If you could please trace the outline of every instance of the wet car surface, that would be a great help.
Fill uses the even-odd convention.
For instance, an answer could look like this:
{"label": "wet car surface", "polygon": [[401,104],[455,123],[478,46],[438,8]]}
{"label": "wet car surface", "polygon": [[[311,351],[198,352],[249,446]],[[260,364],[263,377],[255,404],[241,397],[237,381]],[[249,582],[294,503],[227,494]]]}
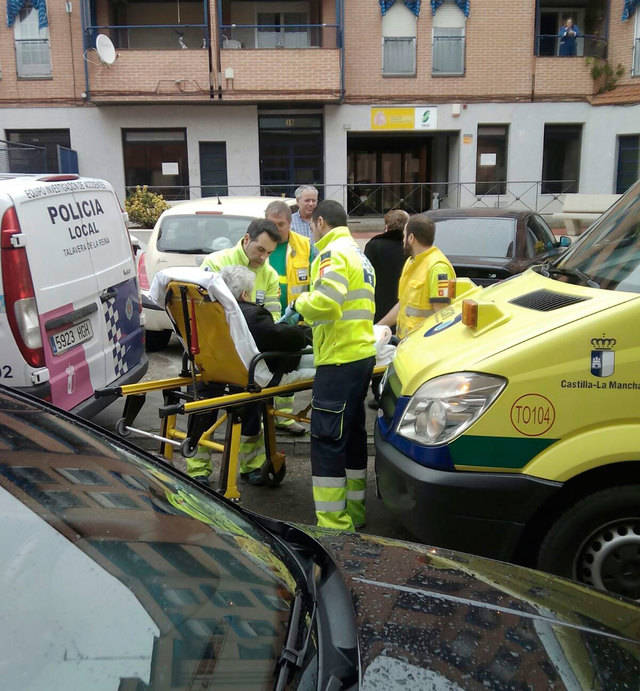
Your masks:
{"label": "wet car surface", "polygon": [[640,621],[638,605],[541,573],[469,555],[360,534],[331,533],[309,526],[294,526],[252,514],[203,489],[160,460],[72,416],[0,387],[0,512],[3,528],[1,660],[4,688],[53,689],[321,688],[410,689],[636,688],[640,673]]}

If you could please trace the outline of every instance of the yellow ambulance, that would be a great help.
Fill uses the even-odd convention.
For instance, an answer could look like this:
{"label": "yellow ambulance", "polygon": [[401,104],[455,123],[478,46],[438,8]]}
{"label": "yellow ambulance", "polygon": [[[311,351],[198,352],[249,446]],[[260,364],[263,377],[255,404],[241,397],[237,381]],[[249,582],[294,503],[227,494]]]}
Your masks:
{"label": "yellow ambulance", "polygon": [[377,483],[380,496],[411,532],[426,542],[531,565],[629,597],[640,598],[640,185],[639,181],[558,259],[483,290],[462,278],[451,286],[457,296],[449,308],[439,311],[401,343],[382,384],[381,407],[375,430]]}

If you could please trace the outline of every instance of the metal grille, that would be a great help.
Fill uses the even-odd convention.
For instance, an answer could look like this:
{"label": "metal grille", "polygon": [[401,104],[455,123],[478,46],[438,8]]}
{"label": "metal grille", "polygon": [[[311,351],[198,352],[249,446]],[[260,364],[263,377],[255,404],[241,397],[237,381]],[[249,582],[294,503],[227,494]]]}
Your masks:
{"label": "metal grille", "polygon": [[510,301],[510,303],[533,310],[545,312],[551,311],[581,302],[590,298],[563,294],[545,290],[539,290],[524,295]]}
{"label": "metal grille", "polygon": [[44,147],[40,147],[0,140],[0,173],[25,173],[44,172],[47,170],[46,163],[46,151]]}

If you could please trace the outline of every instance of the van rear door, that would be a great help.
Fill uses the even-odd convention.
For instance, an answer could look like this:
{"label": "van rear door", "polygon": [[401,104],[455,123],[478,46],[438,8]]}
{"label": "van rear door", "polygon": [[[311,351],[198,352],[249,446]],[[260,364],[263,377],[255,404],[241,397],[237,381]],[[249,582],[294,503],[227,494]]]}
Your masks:
{"label": "van rear door", "polygon": [[[92,396],[95,389],[111,383],[115,377],[114,359],[127,360],[120,351],[118,329],[113,329],[110,341],[106,326],[107,315],[115,313],[123,292],[119,285],[132,283],[135,296],[131,303],[132,320],[140,330],[137,309],[137,291],[132,258],[118,202],[110,186],[103,181],[82,179],[58,180],[54,178],[29,181],[13,198],[25,243],[37,304],[46,365],[49,371],[52,402],[68,411]],[[113,279],[119,269],[120,281]],[[142,347],[142,338],[140,334],[140,355]],[[125,332],[137,330],[133,327]]]}

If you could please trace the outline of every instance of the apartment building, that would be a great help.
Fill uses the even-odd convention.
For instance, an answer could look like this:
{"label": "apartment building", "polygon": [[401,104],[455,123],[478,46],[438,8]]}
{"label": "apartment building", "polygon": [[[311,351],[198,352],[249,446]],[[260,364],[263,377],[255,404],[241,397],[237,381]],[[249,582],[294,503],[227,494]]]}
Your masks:
{"label": "apartment building", "polygon": [[[344,202],[353,216],[378,214],[396,205],[415,212],[435,206],[528,205],[544,212],[557,211],[565,192],[603,193],[622,192],[640,175],[640,20],[637,0],[135,0],[1,0],[0,11],[0,153],[0,169],[70,171],[108,178],[122,198],[134,185],[147,184],[174,200],[223,193],[288,193],[301,183],[317,184],[323,196]],[[569,16],[578,30],[568,55],[559,32]]]}

